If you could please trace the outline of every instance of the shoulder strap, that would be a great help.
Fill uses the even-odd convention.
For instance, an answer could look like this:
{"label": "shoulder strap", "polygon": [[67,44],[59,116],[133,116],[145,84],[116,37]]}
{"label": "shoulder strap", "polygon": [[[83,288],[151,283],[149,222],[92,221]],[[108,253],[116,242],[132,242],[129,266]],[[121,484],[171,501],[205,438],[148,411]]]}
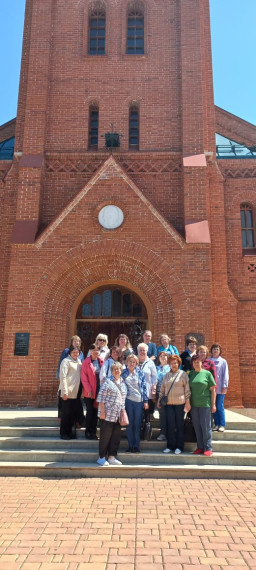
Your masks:
{"label": "shoulder strap", "polygon": [[174,384],[176,379],[181,371],[180,369],[175,376],[171,385],[168,391],[167,396],[168,396]]}

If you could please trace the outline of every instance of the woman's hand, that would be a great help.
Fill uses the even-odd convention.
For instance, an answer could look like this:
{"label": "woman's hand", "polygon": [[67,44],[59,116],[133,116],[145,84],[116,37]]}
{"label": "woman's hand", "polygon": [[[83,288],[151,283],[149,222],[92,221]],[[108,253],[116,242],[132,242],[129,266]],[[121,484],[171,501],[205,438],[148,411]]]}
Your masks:
{"label": "woman's hand", "polygon": [[216,412],[216,404],[212,404],[211,408],[211,412],[214,413]]}
{"label": "woman's hand", "polygon": [[225,389],[222,389],[221,394],[223,394],[223,395],[227,393],[227,388],[223,388]]}
{"label": "woman's hand", "polygon": [[93,398],[93,394],[91,390],[88,392],[88,398],[94,399]]}
{"label": "woman's hand", "polygon": [[157,408],[160,409],[161,409],[160,402],[160,400],[158,400],[157,404]]}
{"label": "woman's hand", "polygon": [[100,418],[101,420],[105,420],[105,416],[106,418],[105,414],[105,410],[101,410],[100,413]]}
{"label": "woman's hand", "polygon": [[63,395],[62,398],[64,401],[68,400],[68,396],[67,395]]}
{"label": "woman's hand", "polygon": [[186,401],[185,404],[184,408],[184,412],[188,413],[191,409],[191,406],[189,401]]}
{"label": "woman's hand", "polygon": [[144,409],[147,410],[149,409],[149,406],[147,402],[145,402],[144,405]]}

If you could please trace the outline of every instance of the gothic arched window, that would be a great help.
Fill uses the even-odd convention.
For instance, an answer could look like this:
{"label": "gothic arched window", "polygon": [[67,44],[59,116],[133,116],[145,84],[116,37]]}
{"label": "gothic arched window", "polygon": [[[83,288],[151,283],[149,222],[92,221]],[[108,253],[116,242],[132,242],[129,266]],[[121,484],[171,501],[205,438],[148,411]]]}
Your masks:
{"label": "gothic arched window", "polygon": [[242,238],[242,245],[243,249],[255,248],[254,229],[253,210],[251,205],[246,203],[242,203],[240,207],[241,224]]}
{"label": "gothic arched window", "polygon": [[106,25],[106,15],[104,5],[100,4],[96,4],[94,8],[91,11],[89,17],[89,55],[105,55],[105,47]]}
{"label": "gothic arched window", "polygon": [[127,20],[127,41],[126,54],[144,54],[144,12],[143,7],[141,2],[134,2],[128,7]]}

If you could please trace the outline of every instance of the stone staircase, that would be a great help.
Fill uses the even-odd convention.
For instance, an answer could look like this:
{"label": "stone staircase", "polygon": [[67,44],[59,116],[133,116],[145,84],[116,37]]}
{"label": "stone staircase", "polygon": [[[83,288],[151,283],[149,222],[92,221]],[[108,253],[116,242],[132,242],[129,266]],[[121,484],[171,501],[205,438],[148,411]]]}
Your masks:
{"label": "stone staircase", "polygon": [[159,433],[158,420],[154,419],[153,439],[149,442],[141,442],[141,454],[126,454],[127,442],[124,429],[118,456],[122,462],[122,466],[101,468],[96,463],[98,455],[98,441],[89,441],[84,439],[84,429],[77,430],[77,440],[66,441],[59,439],[59,423],[56,416],[56,410],[48,409],[35,409],[1,410],[0,412],[0,475],[5,476],[93,477],[183,478],[213,478],[256,479],[256,421],[227,410],[227,427],[224,433],[213,432],[213,449],[214,453],[211,457],[195,456],[191,453],[195,446],[192,442],[186,444],[184,453],[178,456],[171,454],[163,454],[162,450],[166,447],[166,442],[159,442],[155,439]]}

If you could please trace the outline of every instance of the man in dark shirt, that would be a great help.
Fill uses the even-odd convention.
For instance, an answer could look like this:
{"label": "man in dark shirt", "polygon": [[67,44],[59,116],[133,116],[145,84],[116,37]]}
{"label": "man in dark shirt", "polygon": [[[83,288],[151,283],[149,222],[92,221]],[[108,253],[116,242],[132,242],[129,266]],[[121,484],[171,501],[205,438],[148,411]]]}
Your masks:
{"label": "man in dark shirt", "polygon": [[[148,348],[147,357],[154,361],[156,360],[157,356],[157,348],[155,343],[151,342],[152,336],[152,332],[149,330],[145,330],[143,334],[143,342],[148,345]],[[135,353],[138,354],[137,351],[137,347]]]}

